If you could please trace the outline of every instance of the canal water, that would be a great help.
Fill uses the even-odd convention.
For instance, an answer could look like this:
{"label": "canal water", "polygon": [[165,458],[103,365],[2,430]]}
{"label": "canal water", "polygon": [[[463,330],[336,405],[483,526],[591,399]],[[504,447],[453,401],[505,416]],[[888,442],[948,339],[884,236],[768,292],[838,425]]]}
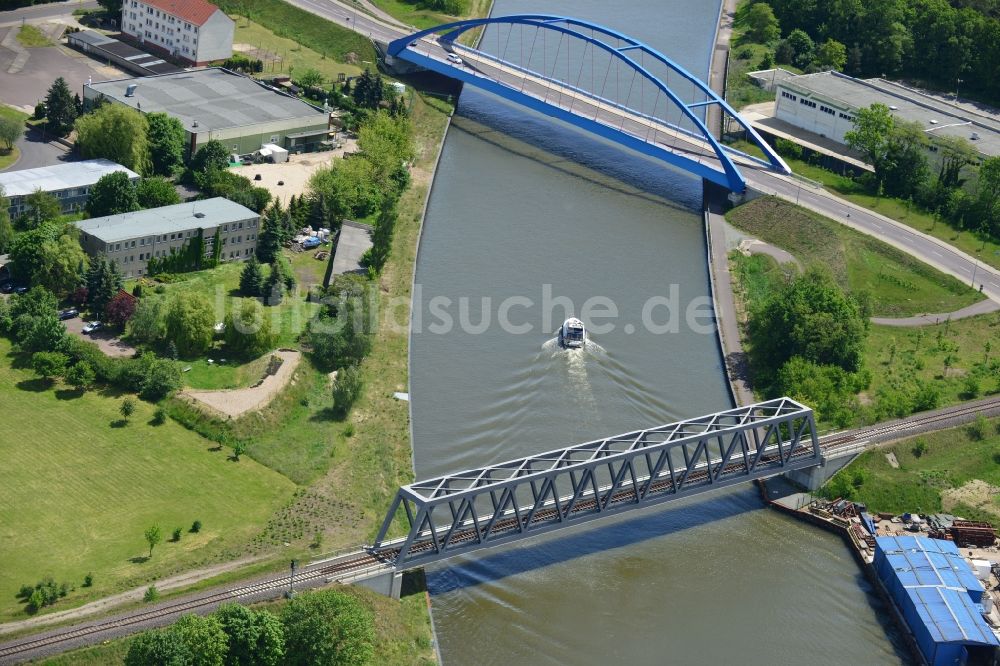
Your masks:
{"label": "canal water", "polygon": [[[424,478],[730,407],[706,298],[709,292],[698,180],[468,88],[445,144],[423,230],[415,280],[410,386],[416,476]],[[436,631],[444,664],[607,664],[635,658],[654,663],[899,664],[903,654],[880,619],[884,614],[840,540],[764,508],[753,487],[747,485],[453,561],[428,570]],[[702,76],[707,72],[719,0],[631,0],[626,4],[589,0],[498,0],[494,14],[546,11],[590,19],[642,39]],[[568,314],[583,316],[593,333],[583,353],[558,350],[552,334]]]}

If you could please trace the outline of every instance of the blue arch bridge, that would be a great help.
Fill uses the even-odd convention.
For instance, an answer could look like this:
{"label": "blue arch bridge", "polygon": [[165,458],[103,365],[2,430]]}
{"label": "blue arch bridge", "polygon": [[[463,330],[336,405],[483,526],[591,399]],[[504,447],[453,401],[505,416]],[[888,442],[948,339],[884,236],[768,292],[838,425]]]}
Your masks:
{"label": "blue arch bridge", "polygon": [[[367,551],[397,573],[467,552],[523,539],[539,534],[741,483],[820,465],[823,461],[812,410],[789,398],[781,398],[568,447],[401,486],[388,511],[374,544]],[[405,533],[393,539],[392,533]]]}
{"label": "blue arch bridge", "polygon": [[[574,18],[536,14],[527,14],[461,21],[445,24],[391,41],[385,49],[384,64],[397,69],[404,63],[445,75],[570,124],[641,153],[663,161],[737,193],[745,191],[746,182],[737,165],[791,174],[786,164],[749,124],[704,82],[655,49],[614,30]],[[706,125],[705,111],[712,107],[723,117],[726,127],[737,127],[766,156],[763,160],[720,143]],[[476,29],[486,29],[476,48],[461,45],[457,38]]]}

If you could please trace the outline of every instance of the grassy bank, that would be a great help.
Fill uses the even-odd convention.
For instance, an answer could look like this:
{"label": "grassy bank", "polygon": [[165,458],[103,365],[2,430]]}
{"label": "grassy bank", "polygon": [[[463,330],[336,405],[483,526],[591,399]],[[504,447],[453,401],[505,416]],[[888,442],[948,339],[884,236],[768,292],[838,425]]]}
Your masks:
{"label": "grassy bank", "polygon": [[[423,9],[415,2],[403,0],[371,0],[376,7],[408,25],[423,29],[455,21],[456,17],[444,13]],[[492,0],[469,0],[467,12],[461,18],[484,17],[489,10]]]}
{"label": "grassy bank", "polygon": [[[234,15],[236,22],[234,44],[249,46],[257,50],[252,52],[240,51],[252,59],[261,59],[265,65],[262,74],[300,72],[308,68],[312,68],[320,72],[328,83],[337,81],[337,75],[342,73],[349,77],[359,75],[363,68],[372,66],[373,59],[369,54],[354,52],[356,56],[354,65],[347,61],[349,51],[341,53],[345,47],[329,40],[315,41],[316,49],[304,46],[288,36],[283,36],[248,18]],[[370,61],[366,65],[363,60]]]}
{"label": "grassy bank", "polygon": [[[824,494],[846,496],[867,504],[872,511],[901,512],[946,512],[996,523],[1000,520],[1000,498],[997,489],[1000,484],[1000,437],[997,433],[997,423],[984,421],[979,424],[926,434],[867,451],[836,476],[824,489]],[[892,465],[888,456],[893,456],[898,467]]]}
{"label": "grassy bank", "polygon": [[[10,355],[10,343],[0,339],[0,401],[3,405],[3,418],[0,422],[0,456],[5,461],[0,476],[0,528],[3,534],[3,566],[0,570],[0,617],[6,620],[24,615],[14,596],[21,584],[34,584],[47,575],[77,587],[53,608],[62,609],[210,562],[248,541],[273,512],[293,495],[293,483],[249,458],[233,464],[222,452],[210,451],[211,443],[169,421],[159,426],[149,425],[155,407],[139,401],[128,426],[119,425],[120,395],[104,392],[79,393],[57,385],[54,390],[21,365],[22,359]],[[157,524],[165,537],[148,561],[143,531]],[[173,528],[182,527],[183,536],[177,544],[169,541]],[[201,520],[204,528],[195,535],[187,532],[194,520]],[[85,574],[94,573],[94,586],[82,588]]]}
{"label": "grassy bank", "polygon": [[24,24],[19,29],[17,36],[17,41],[23,46],[31,48],[36,47],[45,47],[53,45],[52,41],[36,26],[28,24]]}
{"label": "grassy bank", "polygon": [[860,233],[811,211],[773,197],[765,197],[750,202],[727,213],[727,221],[741,231],[789,251],[805,265],[820,264],[829,268],[840,285],[852,291],[867,291],[873,296],[873,311],[878,316],[898,317],[933,312],[951,312],[981,300],[981,294],[953,278],[872,237]]}

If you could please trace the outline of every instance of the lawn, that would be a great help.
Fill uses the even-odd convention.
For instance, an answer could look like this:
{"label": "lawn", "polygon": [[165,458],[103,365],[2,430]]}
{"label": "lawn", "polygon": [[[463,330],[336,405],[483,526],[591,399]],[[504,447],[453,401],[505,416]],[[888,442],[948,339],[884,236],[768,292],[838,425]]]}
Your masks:
{"label": "lawn", "polygon": [[[19,148],[15,145],[9,150],[0,146],[0,170],[6,169],[19,159],[20,153]],[[29,116],[23,112],[0,103],[0,117],[10,119],[15,121],[22,125]]]}
{"label": "lawn", "polygon": [[[408,2],[404,0],[373,0],[373,4],[380,9],[406,24],[424,29],[455,21],[456,17],[454,16],[421,8],[417,2]],[[485,16],[491,5],[491,0],[469,0],[467,13],[462,16],[468,18]]]}
{"label": "lawn", "polygon": [[995,268],[1000,268],[1000,242],[988,238],[980,232],[971,230],[958,230],[939,220],[931,213],[922,210],[911,202],[891,197],[878,197],[867,192],[860,184],[849,178],[801,160],[784,157],[794,172],[822,184],[829,191],[843,198],[947,243]]}
{"label": "lawn", "polygon": [[[0,401],[3,405],[3,418],[0,422],[0,535],[0,618],[7,620],[24,615],[14,595],[22,584],[32,584],[47,576],[76,586],[76,590],[54,606],[55,611],[202,564],[237,556],[277,508],[293,494],[294,483],[248,458],[232,463],[208,441],[170,421],[156,427],[150,424],[155,407],[138,400],[136,412],[126,426],[118,425],[120,396],[91,392],[80,395],[63,387],[49,388],[27,369],[14,368],[22,359],[10,355],[10,343],[0,339]],[[148,562],[143,533],[150,525],[158,525],[165,537]],[[168,541],[176,526],[185,529],[179,544]],[[186,532],[196,518],[204,527],[197,535]],[[94,586],[81,587],[86,573],[94,574]]]}
{"label": "lawn", "polygon": [[[280,0],[219,0],[215,4],[231,15],[240,15],[261,26],[269,26],[278,37],[287,38],[292,46],[299,45],[336,62],[347,63],[353,60],[375,62],[375,50],[367,36],[361,35]],[[234,42],[244,41],[238,28]]]}
{"label": "lawn", "polygon": [[17,39],[20,44],[26,47],[45,47],[53,45],[52,41],[40,29],[33,25],[27,24],[23,24],[20,28],[17,35]]}
{"label": "lawn", "polygon": [[[985,519],[997,524],[1000,517],[1000,504],[996,495],[977,497],[967,489],[960,495],[954,492],[972,480],[981,480],[993,486],[1000,486],[1000,440],[995,422],[985,422],[985,436],[980,438],[976,428],[967,426],[930,433],[866,451],[825,487],[824,492],[841,495],[849,493],[852,499],[867,504],[870,510],[898,513],[917,511],[927,513],[943,511],[957,514],[969,519]],[[893,468],[885,456],[890,453],[895,455],[899,468]]]}
{"label": "lawn", "polygon": [[953,278],[876,239],[850,229],[832,220],[774,197],[763,197],[738,207],[727,213],[727,221],[742,231],[787,250],[806,265],[821,265],[828,268],[842,287],[855,291],[868,291],[873,297],[873,311],[876,316],[900,317],[933,312],[951,312],[981,300],[981,294]]}

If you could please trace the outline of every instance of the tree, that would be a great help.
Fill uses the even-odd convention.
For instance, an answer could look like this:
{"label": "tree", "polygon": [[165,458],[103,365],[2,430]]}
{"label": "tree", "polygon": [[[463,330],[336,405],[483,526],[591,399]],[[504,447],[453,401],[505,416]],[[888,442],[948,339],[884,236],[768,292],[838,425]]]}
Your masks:
{"label": "tree", "polygon": [[376,109],[382,101],[384,96],[384,84],[379,74],[373,74],[366,68],[362,74],[355,79],[354,88],[352,92],[353,100],[358,107],[370,109]]}
{"label": "tree", "polygon": [[771,7],[767,3],[759,2],[751,5],[746,12],[743,22],[746,27],[746,35],[751,41],[766,44],[779,38],[781,33],[780,25]]}
{"label": "tree", "polygon": [[172,183],[160,176],[143,178],[136,187],[136,195],[139,208],[156,208],[180,203],[181,199]]}
{"label": "tree", "polygon": [[161,340],[165,332],[165,314],[164,299],[153,296],[148,296],[139,300],[131,317],[128,321],[127,328],[128,335],[137,342],[151,344]]}
{"label": "tree", "polygon": [[149,142],[147,136],[148,122],[142,113],[125,106],[114,104],[106,104],[76,120],[77,140],[76,144],[84,158],[105,158],[118,163],[140,174],[147,174],[150,170]]}
{"label": "tree", "polygon": [[323,84],[324,80],[322,73],[315,69],[310,67],[303,70],[296,75],[296,78],[299,84],[304,87],[317,87]]}
{"label": "tree", "polygon": [[814,63],[814,67],[820,70],[831,70],[842,71],[847,61],[847,50],[845,45],[833,39],[828,39],[816,48],[816,54]]}
{"label": "tree", "polygon": [[95,312],[102,313],[108,304],[123,286],[123,279],[117,264],[100,254],[91,264],[86,276],[89,304]]}
{"label": "tree", "polygon": [[107,13],[112,15],[117,18],[121,16],[123,1],[121,0],[98,0],[98,3]]}
{"label": "tree", "polygon": [[284,629],[279,619],[266,610],[256,611],[236,603],[229,603],[221,605],[215,615],[227,637],[226,666],[276,666],[281,663],[284,656]]}
{"label": "tree", "polygon": [[211,140],[205,144],[198,150],[193,159],[191,165],[192,171],[203,174],[215,170],[224,170],[228,168],[229,164],[229,154],[225,146],[219,140]]}
{"label": "tree", "polygon": [[966,139],[960,136],[941,135],[936,137],[934,142],[939,151],[940,166],[937,176],[937,187],[947,189],[960,187],[964,184],[964,180],[961,176],[962,169],[968,165],[975,163],[978,157],[975,147]]}
{"label": "tree", "polygon": [[97,181],[91,189],[86,206],[88,214],[92,217],[99,217],[135,211],[140,209],[135,185],[124,171],[116,171],[104,175]]}
{"label": "tree", "polygon": [[332,389],[333,405],[334,409],[339,415],[344,416],[355,401],[360,395],[363,385],[360,369],[355,364],[340,369],[333,383]]}
{"label": "tree", "polygon": [[764,387],[773,384],[779,369],[794,356],[819,366],[833,365],[848,373],[853,373],[861,370],[863,345],[867,332],[867,321],[862,315],[857,300],[843,293],[828,273],[815,269],[810,270],[773,295],[751,314],[747,325],[751,342],[751,366]]}
{"label": "tree", "polygon": [[56,315],[57,298],[44,287],[34,286],[27,293],[11,298],[10,311],[11,330],[15,341],[27,352],[53,351],[59,349],[65,335],[65,327]]}
{"label": "tree", "polygon": [[61,352],[49,351],[40,351],[32,355],[32,369],[42,378],[49,380],[62,376],[66,370],[69,360],[67,356]]}
{"label": "tree", "polygon": [[182,617],[173,625],[165,629],[145,632],[136,637],[130,645],[124,662],[126,666],[222,666],[226,655],[227,637],[217,619],[213,617],[204,618],[190,614]]}
{"label": "tree", "polygon": [[180,372],[175,363],[167,359],[156,359],[149,367],[140,385],[139,395],[142,399],[152,402],[156,402],[166,397],[180,387],[181,381]]}
{"label": "tree", "polygon": [[371,343],[371,331],[368,325],[370,314],[369,302],[364,285],[349,278],[343,278],[332,283],[324,302],[326,306],[308,325],[305,337],[312,349],[313,358],[319,366],[329,369],[342,368],[359,363],[369,351]]}
{"label": "tree", "polygon": [[49,89],[45,100],[46,110],[46,130],[60,137],[66,137],[73,128],[77,115],[76,107],[70,90],[65,80],[59,76]]}
{"label": "tree", "polygon": [[34,229],[46,222],[53,221],[62,215],[62,206],[56,197],[37,188],[35,191],[25,197],[26,211],[21,215],[27,229]]}
{"label": "tree", "polygon": [[7,253],[12,243],[15,234],[9,214],[9,200],[6,198],[4,188],[0,184],[0,254]]}
{"label": "tree", "polygon": [[792,56],[791,63],[801,68],[806,68],[813,59],[815,46],[813,41],[805,31],[798,29],[791,31],[786,41],[791,50]]}
{"label": "tree", "polygon": [[136,309],[137,303],[135,298],[123,291],[121,291],[114,296],[105,308],[105,320],[113,326],[118,327],[123,329],[132,317]]}
{"label": "tree", "polygon": [[169,176],[183,166],[183,159],[185,143],[185,133],[183,125],[178,119],[161,112],[146,114],[148,126],[147,133],[151,161],[152,173]]}
{"label": "tree", "polygon": [[[125,421],[126,423],[135,411],[135,402],[130,398],[126,397],[122,402],[120,406],[120,413]],[[152,548],[155,544],[151,540],[150,545],[150,555],[151,557]],[[148,530],[146,534],[147,541],[150,541],[150,533]],[[159,534],[157,527],[157,539],[156,544],[159,540]]]}
{"label": "tree", "polygon": [[240,292],[247,296],[255,297],[261,295],[264,287],[264,274],[260,263],[255,256],[251,256],[251,258],[245,263],[240,275]]}
{"label": "tree", "polygon": [[124,662],[124,666],[162,666],[186,664],[189,656],[184,646],[175,640],[168,630],[161,630],[147,631],[139,634],[130,644]]}
{"label": "tree", "polygon": [[0,142],[2,142],[8,152],[12,150],[15,142],[21,137],[24,131],[24,126],[15,119],[4,117],[0,117]]}
{"label": "tree", "polygon": [[41,256],[39,261],[34,267],[32,278],[33,283],[43,286],[60,296],[69,295],[79,286],[87,271],[90,260],[78,241],[78,229],[72,225],[66,225],[57,239],[44,241],[41,246]]}
{"label": "tree", "polygon": [[882,169],[876,168],[876,176],[887,193],[905,199],[914,197],[929,179],[929,168],[926,154],[928,142],[927,136],[920,123],[896,123],[890,135],[885,157],[880,166]]}
{"label": "tree", "polygon": [[271,263],[279,254],[283,242],[281,224],[281,217],[285,214],[281,209],[280,202],[276,200],[267,210],[261,221],[261,230],[257,238],[256,258],[262,263]]}
{"label": "tree", "polygon": [[96,377],[93,369],[91,365],[85,361],[81,361],[70,367],[65,376],[66,381],[77,389],[83,391],[90,387],[94,382]]}
{"label": "tree", "polygon": [[189,357],[200,355],[210,347],[214,333],[215,317],[210,303],[203,295],[190,292],[183,292],[175,295],[168,305],[165,318],[165,330],[167,337],[175,343],[180,354]]}
{"label": "tree", "polygon": [[885,104],[875,103],[856,112],[853,128],[845,133],[845,140],[848,145],[863,154],[868,162],[874,166],[876,170],[883,169],[894,125],[894,120],[889,108]]}
{"label": "tree", "polygon": [[236,356],[244,358],[255,358],[270,350],[274,343],[274,336],[271,329],[271,322],[258,301],[254,299],[242,299],[225,318],[224,338],[227,348]]}
{"label": "tree", "polygon": [[[151,557],[154,546],[161,542],[162,538],[161,532],[159,526],[153,525],[144,532],[144,537],[149,547],[149,557]],[[125,410],[125,404],[123,401],[122,408],[123,415]]]}
{"label": "tree", "polygon": [[282,610],[281,618],[285,629],[286,648],[285,663],[294,666],[319,664],[342,665],[367,664],[374,656],[374,620],[370,612],[355,598],[341,592],[333,590],[301,594],[288,602]]}

